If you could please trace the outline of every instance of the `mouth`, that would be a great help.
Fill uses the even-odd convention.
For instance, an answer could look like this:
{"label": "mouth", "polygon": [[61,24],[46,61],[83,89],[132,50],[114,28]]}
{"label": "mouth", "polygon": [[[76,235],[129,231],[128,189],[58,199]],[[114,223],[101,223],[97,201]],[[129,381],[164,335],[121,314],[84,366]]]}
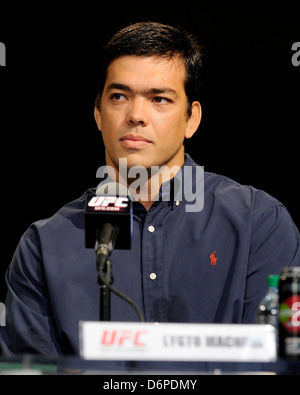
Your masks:
{"label": "mouth", "polygon": [[131,135],[127,135],[127,136],[121,138],[120,140],[123,145],[128,148],[137,149],[145,148],[146,147],[153,143],[149,140],[148,140],[142,136]]}

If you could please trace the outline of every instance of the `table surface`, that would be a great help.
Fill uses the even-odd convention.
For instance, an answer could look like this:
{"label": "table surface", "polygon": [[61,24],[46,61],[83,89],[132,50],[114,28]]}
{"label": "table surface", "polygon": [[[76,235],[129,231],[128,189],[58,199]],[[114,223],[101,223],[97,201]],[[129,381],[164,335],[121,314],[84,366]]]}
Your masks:
{"label": "table surface", "polygon": [[45,375],[50,374],[88,374],[121,375],[192,375],[213,374],[217,375],[224,374],[265,374],[288,375],[300,375],[300,360],[296,361],[290,360],[279,360],[270,363],[252,362],[176,362],[170,362],[140,361],[136,362],[122,361],[89,361],[78,358],[68,357],[57,359],[28,355],[24,355],[17,358],[0,357],[0,374],[41,374]]}

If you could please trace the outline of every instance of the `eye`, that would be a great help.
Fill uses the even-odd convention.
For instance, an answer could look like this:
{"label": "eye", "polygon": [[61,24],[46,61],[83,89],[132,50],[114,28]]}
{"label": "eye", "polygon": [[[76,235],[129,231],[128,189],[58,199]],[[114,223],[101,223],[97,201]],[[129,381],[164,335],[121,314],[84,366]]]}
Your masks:
{"label": "eye", "polygon": [[111,95],[110,98],[112,100],[118,102],[126,100],[126,99],[125,95],[124,95],[120,93],[115,93]]}
{"label": "eye", "polygon": [[154,97],[153,100],[156,103],[161,104],[165,104],[172,103],[172,100],[164,97]]}

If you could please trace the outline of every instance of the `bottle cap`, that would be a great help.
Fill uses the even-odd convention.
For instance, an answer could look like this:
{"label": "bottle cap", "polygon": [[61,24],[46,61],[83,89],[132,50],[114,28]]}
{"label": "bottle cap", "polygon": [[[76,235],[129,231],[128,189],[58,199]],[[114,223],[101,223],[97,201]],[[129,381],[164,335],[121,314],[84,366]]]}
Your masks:
{"label": "bottle cap", "polygon": [[280,279],[280,275],[269,275],[268,278],[268,287],[274,287],[278,288]]}

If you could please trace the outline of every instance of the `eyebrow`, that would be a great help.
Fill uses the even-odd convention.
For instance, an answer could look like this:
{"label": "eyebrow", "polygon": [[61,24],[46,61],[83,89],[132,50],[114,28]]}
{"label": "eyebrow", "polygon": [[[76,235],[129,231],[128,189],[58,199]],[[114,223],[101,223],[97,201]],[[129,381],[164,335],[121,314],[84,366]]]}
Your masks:
{"label": "eyebrow", "polygon": [[[165,94],[169,94],[173,95],[177,97],[178,95],[176,91],[170,88],[166,87],[162,87],[160,88],[153,88],[141,92],[144,96],[149,95]],[[135,91],[130,87],[128,85],[116,83],[111,83],[107,88],[108,91],[113,90],[120,90],[125,92],[134,93]]]}

